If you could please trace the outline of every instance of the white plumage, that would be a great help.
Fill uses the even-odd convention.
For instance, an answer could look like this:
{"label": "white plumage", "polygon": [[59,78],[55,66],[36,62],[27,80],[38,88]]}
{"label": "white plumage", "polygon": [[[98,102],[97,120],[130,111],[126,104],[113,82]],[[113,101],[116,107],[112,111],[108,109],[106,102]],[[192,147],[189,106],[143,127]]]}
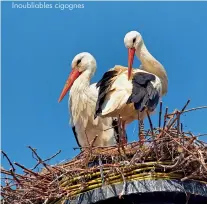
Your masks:
{"label": "white plumage", "polygon": [[[131,79],[130,81],[127,79],[128,71],[125,67],[117,66],[115,66],[113,70],[122,69],[123,69],[122,73],[118,75],[112,84],[110,90],[109,90],[102,106],[102,111],[101,116],[117,117],[117,115],[119,115],[123,118],[121,119],[127,123],[125,124],[131,123],[133,120],[138,119],[138,111],[136,111],[133,105],[134,104],[126,104],[129,98],[132,94],[133,85]],[[158,92],[161,97],[162,92],[162,88],[160,79],[155,75],[155,80],[151,82],[153,86]],[[135,74],[144,73],[149,73],[145,71],[137,69],[133,69],[132,73],[132,77]],[[140,119],[143,120],[146,115],[146,112],[141,113],[140,111]]]}
{"label": "white plumage", "polygon": [[[116,66],[112,69],[105,73],[102,79],[98,82],[98,86],[100,89],[97,103],[96,108],[96,116],[107,117],[116,117],[121,116],[122,123],[122,127],[125,128],[125,124],[131,123],[132,121],[137,119],[141,122],[143,121],[147,114],[146,110],[148,110],[150,114],[153,113],[161,97],[167,93],[168,85],[168,81],[166,72],[164,68],[149,52],[144,44],[141,34],[135,31],[133,31],[126,34],[124,41],[125,45],[129,52],[128,68],[120,66]],[[135,52],[142,64],[139,69],[132,69],[133,61]]]}
{"label": "white plumage", "polygon": [[84,52],[75,56],[72,62],[72,70],[71,74],[68,79],[59,100],[60,102],[70,88],[70,92],[69,99],[68,103],[70,115],[70,123],[73,128],[73,131],[76,137],[77,141],[81,147],[89,146],[96,136],[97,134],[98,136],[94,142],[94,146],[108,146],[116,144],[116,141],[117,133],[113,127],[112,129],[112,123],[116,122],[116,118],[103,118],[97,117],[94,121],[95,108],[98,95],[98,90],[95,84],[90,85],[90,80],[96,70],[96,61],[93,56],[89,53]]}

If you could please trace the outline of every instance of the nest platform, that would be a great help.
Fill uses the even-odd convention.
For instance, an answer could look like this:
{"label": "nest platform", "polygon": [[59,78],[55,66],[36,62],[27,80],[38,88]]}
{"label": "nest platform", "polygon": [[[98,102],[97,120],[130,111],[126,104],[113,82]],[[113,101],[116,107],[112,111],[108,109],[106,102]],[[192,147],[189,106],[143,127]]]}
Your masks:
{"label": "nest platform", "polygon": [[[83,148],[81,153],[70,161],[64,163],[53,165],[46,164],[48,161],[56,156],[59,152],[48,159],[42,160],[33,147],[29,147],[38,162],[33,169],[29,169],[18,163],[13,164],[5,152],[1,151],[7,159],[11,166],[10,170],[1,169],[1,173],[5,176],[2,181],[6,184],[2,187],[2,198],[3,203],[24,204],[30,203],[37,204],[59,204],[80,203],[80,204],[112,202],[129,203],[202,203],[207,203],[207,144],[197,138],[203,135],[197,136],[190,132],[183,131],[180,116],[185,112],[191,111],[196,109],[185,110],[188,102],[181,111],[176,110],[172,113],[168,114],[166,109],[164,116],[163,124],[161,124],[162,109],[160,105],[159,122],[158,128],[154,128],[149,116],[150,129],[144,132],[146,140],[142,143],[138,141],[124,145],[120,143],[115,146],[107,147],[93,147],[93,142],[88,146]],[[17,166],[25,171],[22,175],[15,173],[15,166]],[[40,172],[34,171],[40,165],[45,166]]]}

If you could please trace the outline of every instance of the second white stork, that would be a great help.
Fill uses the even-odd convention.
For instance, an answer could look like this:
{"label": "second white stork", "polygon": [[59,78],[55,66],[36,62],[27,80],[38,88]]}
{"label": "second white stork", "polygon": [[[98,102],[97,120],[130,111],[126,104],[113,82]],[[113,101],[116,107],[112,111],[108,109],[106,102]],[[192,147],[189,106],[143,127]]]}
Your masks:
{"label": "second white stork", "polygon": [[[96,70],[96,60],[90,53],[84,52],[75,56],[72,62],[72,70],[64,87],[61,94],[58,103],[62,100],[68,91],[70,90],[69,101],[68,100],[69,109],[71,117],[71,123],[73,132],[76,138],[77,143],[81,147],[85,147],[90,145],[94,140],[94,146],[110,146],[116,144],[116,139],[115,139],[118,135],[117,122],[116,118],[106,117],[108,118],[101,118],[99,117],[95,119],[94,118],[96,102],[98,97],[98,90],[95,84],[90,85],[90,79],[94,74]],[[94,139],[96,136],[97,135],[97,139]]]}
{"label": "second white stork", "polygon": [[[149,52],[146,47],[142,38],[141,34],[135,31],[127,33],[124,39],[125,46],[129,49],[128,63],[129,67],[116,66],[104,74],[101,80],[96,84],[99,89],[99,94],[96,106],[96,112],[95,116],[108,117],[116,117],[121,116],[123,130],[125,128],[125,124],[131,123],[134,120],[138,119],[141,125],[143,125],[143,121],[147,114],[147,110],[149,114],[153,113],[161,97],[167,93],[168,84],[168,80],[166,72],[164,68]],[[135,52],[142,63],[141,69],[132,69],[133,60]],[[141,131],[140,133],[140,140],[143,141],[143,135],[141,138]]]}

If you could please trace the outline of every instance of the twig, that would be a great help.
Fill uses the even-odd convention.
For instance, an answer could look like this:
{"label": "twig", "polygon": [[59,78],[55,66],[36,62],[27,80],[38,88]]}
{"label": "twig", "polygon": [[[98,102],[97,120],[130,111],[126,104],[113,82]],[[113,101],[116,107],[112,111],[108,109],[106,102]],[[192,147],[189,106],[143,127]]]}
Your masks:
{"label": "twig", "polygon": [[32,171],[26,168],[22,165],[21,165],[16,162],[14,162],[14,164],[25,170],[27,172],[37,177],[42,177],[43,179],[43,176],[39,175],[39,174]]}
{"label": "twig", "polygon": [[86,159],[86,166],[87,166],[92,154],[92,149],[93,145],[96,140],[98,136],[99,135],[96,135],[89,145],[89,151],[88,155]]}
{"label": "twig", "polygon": [[178,156],[180,157],[178,157],[174,160],[177,160],[175,164],[171,165],[166,165],[156,164],[157,166],[167,169],[172,169],[177,167],[182,159],[184,158],[184,154],[182,153]]}
{"label": "twig", "polygon": [[12,168],[12,171],[15,172],[15,169],[12,163],[5,152],[2,150],[1,149],[1,154],[2,152],[3,156],[5,156],[9,163]]}
{"label": "twig", "polygon": [[104,179],[103,166],[100,154],[99,156],[99,161],[100,171],[102,182],[102,186],[104,183]]}
{"label": "twig", "polygon": [[200,156],[201,162],[201,163],[207,172],[207,167],[202,153],[199,149],[198,152]]}
{"label": "twig", "polygon": [[152,135],[153,139],[155,139],[155,135],[154,134],[152,122],[149,114],[148,110],[146,111],[149,122]]}
{"label": "twig", "polygon": [[155,139],[155,135],[154,134],[152,122],[148,111],[147,109],[146,113],[147,111],[147,115],[149,122],[152,134],[152,136],[155,148],[155,151],[157,159],[158,161],[158,156],[157,145]]}
{"label": "twig", "polygon": [[15,175],[12,169],[11,168],[10,172],[16,182],[20,185],[21,185],[21,183],[17,177]]}
{"label": "twig", "polygon": [[181,112],[182,114],[190,102],[190,98],[186,103],[184,107],[182,108]]}
{"label": "twig", "polygon": [[183,132],[183,123],[179,124],[181,125],[180,130],[181,128],[181,132]]}
{"label": "twig", "polygon": [[180,112],[178,110],[177,113],[176,112],[178,120],[177,121],[177,138],[179,136],[180,132]]}
{"label": "twig", "polygon": [[160,101],[160,105],[159,118],[159,125],[158,123],[159,129],[161,127],[161,123],[162,109],[162,101]]}
{"label": "twig", "polygon": [[29,150],[30,148],[31,150],[37,158],[38,160],[38,164],[32,169],[34,169],[40,164],[42,164],[50,173],[51,171],[43,161],[38,155],[36,152],[36,149],[35,149],[30,146],[28,146]]}
{"label": "twig", "polygon": [[49,158],[42,161],[44,162],[48,161],[52,159],[57,156],[57,155],[61,153],[61,150],[58,151],[58,152]]}
{"label": "twig", "polygon": [[[178,115],[172,122],[172,123],[167,126],[167,130],[169,130],[174,124],[178,118]],[[187,106],[189,104],[190,100],[188,100],[185,105],[180,112],[180,116],[181,115]]]}
{"label": "twig", "polygon": [[123,195],[125,195],[127,185],[126,180],[122,172],[119,168],[116,168],[117,171],[120,172],[121,175],[123,180],[123,188],[120,194],[119,195],[119,199],[121,199]]}
{"label": "twig", "polygon": [[198,136],[195,137],[207,136],[207,133],[203,134],[199,134]]}
{"label": "twig", "polygon": [[[202,109],[206,109],[207,107],[207,106],[201,106],[199,107],[193,108],[186,110],[183,111],[183,113],[185,113],[193,111]],[[172,115],[173,114],[168,114],[168,116]]]}

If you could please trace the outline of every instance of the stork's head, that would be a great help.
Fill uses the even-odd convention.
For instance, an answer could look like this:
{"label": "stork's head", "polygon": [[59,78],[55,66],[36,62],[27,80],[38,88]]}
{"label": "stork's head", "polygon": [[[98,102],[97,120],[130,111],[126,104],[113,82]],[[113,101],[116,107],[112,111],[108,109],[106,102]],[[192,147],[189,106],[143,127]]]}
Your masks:
{"label": "stork's head", "polygon": [[141,34],[139,32],[135,31],[131,31],[127,33],[124,38],[124,42],[125,46],[128,50],[128,79],[130,78],[132,70],[133,63],[135,52],[136,50],[140,49],[141,45],[143,44],[143,40]]}
{"label": "stork's head", "polygon": [[96,61],[95,59],[90,53],[86,52],[82,52],[75,56],[71,64],[72,70],[69,76],[63,89],[59,99],[58,102],[60,102],[64,97],[70,89],[72,86],[74,82],[81,74],[86,73],[90,77],[88,78],[92,77],[96,70]]}

